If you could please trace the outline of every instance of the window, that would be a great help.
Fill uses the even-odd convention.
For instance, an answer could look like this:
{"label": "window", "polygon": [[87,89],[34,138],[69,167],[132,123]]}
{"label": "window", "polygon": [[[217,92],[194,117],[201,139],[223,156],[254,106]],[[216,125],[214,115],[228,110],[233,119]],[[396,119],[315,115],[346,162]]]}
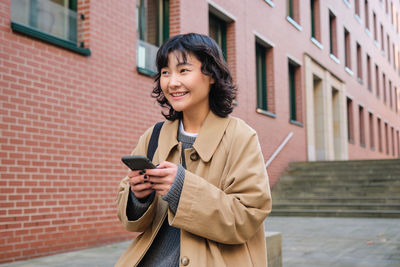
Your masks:
{"label": "window", "polygon": [[[229,67],[232,74],[233,81],[236,79],[236,54],[237,56],[236,47],[236,43],[235,38],[236,34],[235,23],[235,18],[230,14],[216,6],[210,1],[208,5],[208,16],[209,20],[208,25],[208,33],[211,38],[214,39],[221,49],[223,56]],[[237,105],[237,100],[235,99],[233,104]]]}
{"label": "window", "polygon": [[381,119],[379,118],[377,119],[378,135],[378,146],[379,152],[383,152],[382,141],[382,134]]}
{"label": "window", "polygon": [[355,2],[355,13],[358,18],[360,18],[360,0],[354,0]]}
{"label": "window", "polygon": [[257,112],[263,113],[267,112],[268,115],[273,115],[275,111],[274,102],[274,98],[273,75],[273,48],[259,42],[256,42],[256,69],[257,91]]}
{"label": "window", "polygon": [[373,12],[373,18],[374,34],[374,39],[377,43],[378,39],[378,31],[377,24],[377,20],[375,12]]}
{"label": "window", "polygon": [[319,0],[311,0],[311,28],[312,38],[316,39],[319,42],[321,42],[320,15],[320,4]]}
{"label": "window", "polygon": [[380,26],[381,32],[381,48],[382,52],[384,52],[384,48],[385,50],[384,45],[384,31],[382,23]]}
{"label": "window", "polygon": [[350,37],[350,32],[345,29],[344,28],[344,33],[345,47],[344,45],[345,51],[345,67],[346,67],[351,70],[351,54]]}
{"label": "window", "polygon": [[400,22],[399,16],[396,10],[395,17],[395,19],[394,17],[396,24],[395,30],[396,30],[399,35],[400,32],[400,24],[399,26]]}
{"label": "window", "polygon": [[371,60],[369,55],[367,53],[367,87],[369,91],[372,91],[372,79],[371,75],[372,77],[371,70]]}
{"label": "window", "polygon": [[380,95],[380,88],[379,73],[379,69],[378,65],[375,65],[375,75],[376,91],[376,95],[379,99]]}
{"label": "window", "polygon": [[370,29],[369,16],[369,4],[368,0],[365,0],[364,8],[365,10],[365,25],[366,29],[370,30],[368,29]]}
{"label": "window", "polygon": [[78,44],[78,19],[84,19],[85,10],[80,10],[82,15],[83,16],[77,16],[78,5],[76,0],[11,0],[11,28],[15,31],[67,49],[84,55],[90,55],[90,49],[84,48],[85,44],[83,40]]}
{"label": "window", "polygon": [[291,23],[295,22],[294,23],[296,27],[300,27],[300,15],[299,8],[300,8],[299,4],[299,0],[286,0],[287,6],[287,17]]}
{"label": "window", "polygon": [[348,140],[350,143],[354,143],[354,129],[353,124],[354,126],[353,117],[353,101],[349,98],[347,98],[347,124],[348,136]]}
{"label": "window", "polygon": [[209,36],[214,39],[221,49],[225,59],[227,59],[227,37],[226,39],[227,33],[227,23],[223,20],[211,13],[209,13]]}
{"label": "window", "polygon": [[300,116],[300,102],[301,98],[299,88],[300,90],[300,66],[294,62],[290,60],[289,59],[288,66],[289,88],[290,121],[293,122],[300,122],[301,120],[299,114]]}
{"label": "window", "polygon": [[373,150],[375,149],[374,136],[374,124],[373,115],[370,111],[369,113],[369,129],[370,145],[370,149]]}
{"label": "window", "polygon": [[395,85],[394,90],[394,98],[395,112],[398,113],[399,109],[400,99],[399,101],[400,93],[400,92],[399,92],[397,87]]}
{"label": "window", "polygon": [[385,0],[385,10],[386,14],[389,14],[388,1],[389,0]]}
{"label": "window", "polygon": [[336,17],[330,10],[329,12],[329,25],[330,49],[330,54],[335,56],[336,58],[338,57],[337,44],[337,38],[336,21]]}
{"label": "window", "polygon": [[365,147],[365,130],[364,113],[364,108],[361,106],[359,106],[359,131],[360,137],[359,135],[360,141],[360,145],[364,147]]}
{"label": "window", "polygon": [[383,100],[386,105],[387,100],[386,85],[386,76],[383,72],[382,76],[383,90]]}
{"label": "window", "polygon": [[388,124],[386,121],[384,124],[385,138],[385,142],[386,154],[390,155],[389,154],[389,135]]}
{"label": "window", "polygon": [[362,60],[362,54],[361,47],[359,43],[356,44],[357,56],[357,77],[358,81],[362,82],[363,77],[362,72],[362,65],[363,67]]}
{"label": "window", "polygon": [[391,21],[392,25],[394,25],[394,14],[395,14],[393,2],[391,2],[391,13],[390,11]]}
{"label": "window", "polygon": [[393,108],[393,99],[392,92],[393,88],[392,87],[392,83],[390,79],[389,82],[389,93],[388,91],[389,96],[389,100],[390,108]]}
{"label": "window", "polygon": [[390,38],[388,34],[387,35],[387,53],[389,65],[391,62],[391,58],[390,43]]}
{"label": "window", "polygon": [[394,127],[391,127],[391,132],[392,148],[392,155],[395,156],[395,140],[394,131]]}
{"label": "window", "polygon": [[156,54],[160,45],[169,38],[169,0],[138,0],[136,8],[137,16],[137,34],[138,38],[137,47],[137,69],[140,73],[152,76],[157,72],[156,66],[155,64]]}
{"label": "window", "polygon": [[398,156],[400,159],[400,135],[399,130],[396,131],[397,139],[397,146]]}

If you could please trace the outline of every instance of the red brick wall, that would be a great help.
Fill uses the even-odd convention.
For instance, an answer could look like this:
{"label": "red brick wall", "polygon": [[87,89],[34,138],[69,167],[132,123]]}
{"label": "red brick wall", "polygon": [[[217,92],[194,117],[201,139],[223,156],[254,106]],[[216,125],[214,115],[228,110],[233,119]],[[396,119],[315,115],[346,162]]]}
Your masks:
{"label": "red brick wall", "polygon": [[[85,46],[91,48],[92,56],[86,57],[40,41],[12,32],[10,26],[10,1],[0,1],[0,20],[1,118],[0,241],[0,262],[23,259],[72,250],[128,239],[133,236],[125,231],[118,222],[114,203],[119,182],[126,173],[126,169],[120,162],[120,157],[131,152],[140,134],[154,122],[161,119],[159,110],[151,99],[152,79],[138,74],[136,70],[135,1],[118,1],[110,7],[107,2],[90,1],[90,10],[86,9],[85,32]],[[86,33],[90,22],[90,33]]]}
{"label": "red brick wall", "polygon": [[[115,1],[111,4],[100,1],[79,1],[79,10],[85,13],[86,20],[81,25],[85,46],[91,49],[91,56],[86,57],[11,31],[10,24],[10,0],[0,0],[0,112],[1,116],[0,237],[0,262],[12,261],[104,244],[132,238],[121,226],[117,219],[114,201],[119,182],[127,170],[120,161],[121,156],[130,153],[143,131],[155,122],[162,119],[158,106],[150,96],[153,85],[153,79],[136,72],[136,2],[127,0]],[[362,46],[363,58],[367,52],[371,57],[371,67],[378,63],[380,80],[384,72],[394,87],[399,88],[399,71],[394,69],[366,33],[362,24],[355,20],[353,8],[348,8],[343,1],[329,0],[320,2],[322,50],[309,40],[311,36],[309,6],[300,2],[299,21],[303,30],[299,31],[286,20],[285,1],[274,1],[273,7],[263,1],[247,1],[213,0],[215,5],[233,19],[228,29],[228,61],[239,89],[238,102],[234,115],[242,118],[257,130],[266,162],[290,132],[294,135],[268,168],[271,186],[291,161],[307,160],[306,128],[289,123],[289,95],[287,69],[288,55],[302,64],[304,53],[308,54],[346,84],[347,94],[353,98],[353,107],[364,106],[366,115],[372,110],[374,118],[381,118],[383,152],[369,149],[369,131],[365,131],[366,147],[360,146],[357,112],[354,112],[354,144],[349,144],[349,159],[393,157],[391,148],[398,148],[399,114],[377,97],[374,79],[372,93],[344,70],[343,45],[343,26],[350,30],[353,52],[357,40]],[[256,113],[255,40],[255,34],[264,37],[273,45],[272,78],[275,117]],[[208,2],[170,0],[170,34],[193,31],[208,33]],[[337,19],[339,64],[329,58],[329,31],[328,6],[334,9]],[[390,21],[378,3],[370,3],[370,7],[377,15],[377,24],[382,24],[389,35],[394,33]],[[305,123],[304,62],[301,68],[301,102],[299,113]],[[396,132],[394,140],[389,133],[389,155],[386,151],[384,122]],[[378,128],[374,127],[375,146],[378,146]],[[351,57],[355,63],[355,52]],[[399,4],[395,2],[398,11]]]}

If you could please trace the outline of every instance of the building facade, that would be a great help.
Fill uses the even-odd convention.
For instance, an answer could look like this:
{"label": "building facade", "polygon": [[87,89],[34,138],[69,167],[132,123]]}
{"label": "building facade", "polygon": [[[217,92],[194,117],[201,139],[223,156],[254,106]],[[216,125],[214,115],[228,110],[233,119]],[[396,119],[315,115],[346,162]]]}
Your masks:
{"label": "building facade", "polygon": [[0,0],[0,82],[1,98],[0,263],[30,258],[130,239],[136,235],[126,233],[118,222],[114,203],[119,182],[127,172],[119,157],[130,153],[142,132],[162,118],[157,102],[150,97],[153,86],[154,59],[158,46],[170,36],[181,33],[196,32],[212,36],[221,47],[238,88],[233,115],[242,118],[258,132],[272,187],[290,161],[339,160],[382,158],[397,158],[400,154],[400,0],[253,0],[200,0],[194,1],[172,0],[101,1],[79,0]]}

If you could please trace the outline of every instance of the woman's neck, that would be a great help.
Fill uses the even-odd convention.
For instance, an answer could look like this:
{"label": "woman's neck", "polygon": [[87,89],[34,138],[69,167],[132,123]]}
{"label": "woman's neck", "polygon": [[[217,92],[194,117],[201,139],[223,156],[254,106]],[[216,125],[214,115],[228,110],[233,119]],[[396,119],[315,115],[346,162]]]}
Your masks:
{"label": "woman's neck", "polygon": [[195,113],[183,113],[183,122],[184,130],[189,133],[198,133],[204,122],[208,114],[209,110],[209,108],[207,111]]}

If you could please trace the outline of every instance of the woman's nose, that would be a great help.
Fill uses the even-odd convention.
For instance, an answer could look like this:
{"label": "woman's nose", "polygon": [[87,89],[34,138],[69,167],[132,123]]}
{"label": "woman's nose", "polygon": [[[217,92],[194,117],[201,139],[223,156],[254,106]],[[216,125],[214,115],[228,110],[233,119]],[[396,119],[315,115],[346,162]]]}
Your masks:
{"label": "woman's nose", "polygon": [[179,77],[176,76],[178,75],[173,74],[170,76],[169,85],[171,87],[177,87],[181,85],[179,78]]}

